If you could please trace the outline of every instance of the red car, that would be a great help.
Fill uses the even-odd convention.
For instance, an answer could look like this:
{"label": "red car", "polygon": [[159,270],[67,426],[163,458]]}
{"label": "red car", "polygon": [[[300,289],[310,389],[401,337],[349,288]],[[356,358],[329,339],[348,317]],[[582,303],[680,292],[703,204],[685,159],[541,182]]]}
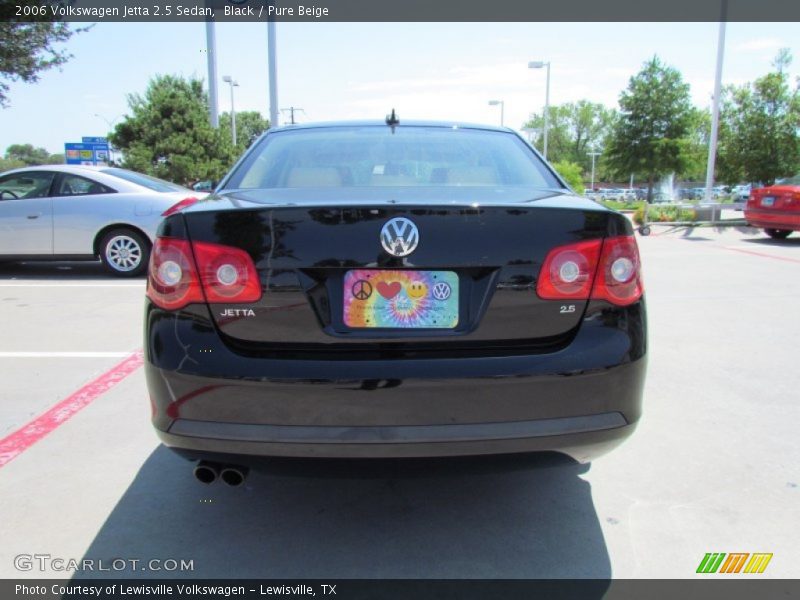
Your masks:
{"label": "red car", "polygon": [[745,207],[745,218],[747,223],[752,226],[762,228],[772,239],[784,239],[793,231],[800,231],[800,174],[779,184],[757,189],[753,189]]}

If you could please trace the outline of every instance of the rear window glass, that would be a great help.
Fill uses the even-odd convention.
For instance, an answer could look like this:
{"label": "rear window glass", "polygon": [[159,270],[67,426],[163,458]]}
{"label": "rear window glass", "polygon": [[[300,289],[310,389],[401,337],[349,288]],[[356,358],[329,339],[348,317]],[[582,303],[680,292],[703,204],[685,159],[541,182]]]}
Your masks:
{"label": "rear window glass", "polygon": [[86,195],[107,194],[115,192],[112,189],[99,183],[80,176],[67,174],[61,176],[61,181],[55,194],[57,196]]}
{"label": "rear window glass", "polygon": [[181,186],[167,181],[143,174],[124,169],[114,168],[101,169],[103,173],[117,177],[157,192],[165,193],[179,191],[189,191]]}
{"label": "rear window glass", "polygon": [[386,127],[340,127],[290,130],[266,136],[233,173],[225,188],[252,189],[316,187],[450,186],[529,186],[551,188],[563,187],[525,143],[514,134],[496,131],[435,127],[398,127],[393,130]]}

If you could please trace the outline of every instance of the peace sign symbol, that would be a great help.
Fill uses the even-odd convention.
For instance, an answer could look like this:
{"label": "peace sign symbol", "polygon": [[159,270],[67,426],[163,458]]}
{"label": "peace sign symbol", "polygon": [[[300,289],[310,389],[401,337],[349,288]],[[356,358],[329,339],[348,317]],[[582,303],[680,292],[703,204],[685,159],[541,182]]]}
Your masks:
{"label": "peace sign symbol", "polygon": [[364,280],[357,280],[353,285],[351,289],[352,294],[355,299],[359,300],[367,300],[372,294],[372,285],[368,281]]}

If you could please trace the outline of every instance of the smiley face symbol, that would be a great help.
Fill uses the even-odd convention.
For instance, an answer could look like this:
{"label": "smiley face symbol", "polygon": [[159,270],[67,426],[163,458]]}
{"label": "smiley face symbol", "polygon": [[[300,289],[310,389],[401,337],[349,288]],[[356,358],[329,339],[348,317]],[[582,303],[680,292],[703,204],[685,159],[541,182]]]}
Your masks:
{"label": "smiley face symbol", "polygon": [[408,286],[406,291],[409,297],[413,299],[418,299],[424,297],[427,293],[428,290],[426,285],[422,282],[418,281],[412,281]]}

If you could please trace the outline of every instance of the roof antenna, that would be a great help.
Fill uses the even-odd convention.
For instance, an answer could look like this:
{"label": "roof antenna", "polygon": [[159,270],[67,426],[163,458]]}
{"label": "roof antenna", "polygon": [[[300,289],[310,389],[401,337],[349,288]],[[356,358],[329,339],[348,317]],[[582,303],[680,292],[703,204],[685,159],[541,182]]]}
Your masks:
{"label": "roof antenna", "polygon": [[400,121],[396,115],[395,109],[393,107],[391,114],[386,116],[386,121],[385,119],[386,124],[392,128],[392,133],[394,133],[394,128],[398,125]]}

